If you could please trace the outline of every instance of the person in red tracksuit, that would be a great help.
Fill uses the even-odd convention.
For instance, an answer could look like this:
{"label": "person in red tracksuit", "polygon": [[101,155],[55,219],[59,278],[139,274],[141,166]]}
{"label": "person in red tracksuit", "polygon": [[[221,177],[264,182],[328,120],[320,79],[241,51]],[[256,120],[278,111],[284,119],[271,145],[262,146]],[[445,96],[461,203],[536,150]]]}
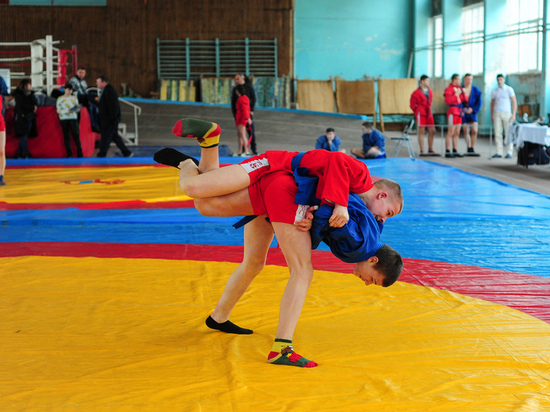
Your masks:
{"label": "person in red tracksuit", "polygon": [[[430,78],[426,75],[422,75],[419,82],[419,88],[412,93],[410,100],[410,107],[413,111],[415,120],[418,126],[418,139],[420,150],[420,156],[440,156],[433,149],[433,144],[435,132],[434,120],[431,108],[433,97],[433,91],[429,88],[430,82]],[[424,144],[424,132],[427,127],[428,131],[428,151],[426,154],[423,150]]]}
{"label": "person in red tracksuit", "polygon": [[[457,152],[458,141],[462,122],[463,106],[468,105],[467,98],[461,85],[461,77],[457,74],[453,74],[450,85],[445,89],[444,93],[445,101],[449,108],[447,112],[448,126],[448,132],[446,138],[446,152],[445,156],[450,158],[463,157],[463,155]],[[450,151],[451,141],[453,148],[452,152]]]}
{"label": "person in red tracksuit", "polygon": [[1,113],[2,111],[3,96],[0,94],[0,187],[5,185],[3,178],[6,162],[5,154],[6,132],[6,128],[4,119]]}
{"label": "person in red tracksuit", "polygon": [[239,97],[236,104],[236,110],[235,123],[237,128],[238,142],[238,149],[237,156],[242,156],[249,155],[246,131],[246,126],[251,123],[250,102],[243,85],[237,85],[236,92]]}

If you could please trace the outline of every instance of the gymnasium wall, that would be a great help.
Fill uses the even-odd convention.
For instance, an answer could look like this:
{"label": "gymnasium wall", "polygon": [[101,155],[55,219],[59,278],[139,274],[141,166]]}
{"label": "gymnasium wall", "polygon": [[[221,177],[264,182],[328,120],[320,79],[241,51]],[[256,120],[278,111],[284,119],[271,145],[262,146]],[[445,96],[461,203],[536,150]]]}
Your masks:
{"label": "gymnasium wall", "polygon": [[237,3],[224,0],[205,0],[200,2],[191,0],[109,0],[106,7],[11,6],[0,3],[0,14],[2,21],[0,28],[0,42],[28,42],[51,34],[55,40],[65,41],[59,48],[70,49],[72,45],[78,45],[79,61],[88,68],[87,82],[90,86],[95,85],[96,76],[106,74],[120,93],[120,83],[127,83],[137,93],[146,98],[158,88],[157,81],[156,39],[183,39],[187,37],[198,40],[227,39],[278,39],[278,76],[291,74],[292,40],[292,10],[293,0],[242,0]]}
{"label": "gymnasium wall", "polygon": [[377,77],[381,75],[386,78],[399,78],[408,77],[409,53],[413,46],[413,2],[405,0],[386,0],[382,3],[377,1],[369,2],[362,0],[348,0],[344,1],[320,0],[314,2],[307,0],[295,0],[295,74],[300,79],[323,80],[338,76],[348,80],[358,80],[366,76]]}

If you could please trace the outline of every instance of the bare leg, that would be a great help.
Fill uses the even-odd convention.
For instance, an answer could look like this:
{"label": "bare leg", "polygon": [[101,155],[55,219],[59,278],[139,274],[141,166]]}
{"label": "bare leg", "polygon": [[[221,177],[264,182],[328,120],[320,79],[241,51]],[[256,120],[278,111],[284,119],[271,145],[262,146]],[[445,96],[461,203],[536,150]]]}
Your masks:
{"label": "bare leg", "polygon": [[198,169],[200,174],[206,173],[219,168],[219,153],[218,146],[211,148],[201,148],[201,153],[199,165]]}
{"label": "bare leg", "polygon": [[[5,171],[6,160],[5,155],[6,131],[0,131],[0,176],[3,176]],[[0,178],[0,184],[4,183],[3,182],[3,178]]]}
{"label": "bare leg", "polygon": [[240,154],[244,153],[248,154],[248,149],[246,135],[246,130],[245,126],[241,125],[237,125],[238,145],[238,154]]}
{"label": "bare leg", "polygon": [[458,125],[454,127],[453,142],[453,148],[454,150],[458,150],[458,143],[460,132],[460,126]]}
{"label": "bare leg", "polygon": [[222,323],[227,321],[234,307],[245,292],[253,280],[261,271],[265,265],[268,250],[273,238],[273,229],[270,223],[265,220],[265,216],[260,216],[244,226],[244,254],[243,261],[231,275],[226,284],[225,289],[218,303],[211,316],[217,323]]}
{"label": "bare leg", "polygon": [[451,149],[451,143],[454,132],[454,127],[456,126],[450,125],[449,124],[447,135],[446,133],[446,138],[445,145],[446,151],[450,151]]}
{"label": "bare leg", "polygon": [[470,147],[474,148],[477,140],[478,132],[478,123],[475,122],[470,124],[471,126],[471,145]]}
{"label": "bare leg", "polygon": [[289,268],[290,272],[290,277],[283,295],[281,303],[279,323],[276,336],[278,338],[292,340],[293,335],[304,303],[307,292],[313,276],[313,270],[311,260],[311,238],[308,232],[299,231],[297,226],[285,223],[272,222],[272,224]]}
{"label": "bare leg", "polygon": [[382,154],[382,152],[378,149],[374,147],[371,147],[368,151],[366,155],[367,158],[374,158]]}
{"label": "bare leg", "polygon": [[435,127],[431,126],[429,126],[428,129],[428,141],[429,151],[432,152],[433,152],[433,146],[435,131]]}
{"label": "bare leg", "polygon": [[464,137],[466,141],[467,145],[468,148],[472,147],[471,145],[470,126],[469,124],[463,124],[462,126]]}
{"label": "bare leg", "polygon": [[352,150],[351,148],[351,153],[357,157],[358,158],[364,158],[366,157],[365,152],[361,149],[353,148]]}
{"label": "bare leg", "polygon": [[[219,162],[217,156],[217,150],[213,149],[205,149],[202,151],[216,151],[216,156],[208,154],[203,160],[202,155],[199,167],[196,166],[190,159],[180,163],[180,177],[179,184],[180,188],[184,194],[193,198],[202,198],[218,196],[236,192],[250,185],[250,179],[247,172],[239,165],[233,165],[219,169]],[[207,171],[202,174],[201,168]]]}
{"label": "bare leg", "polygon": [[196,208],[203,216],[216,216],[220,217],[235,216],[244,216],[253,215],[254,211],[250,199],[249,193],[247,187],[231,194],[208,198],[195,199],[194,202]]}
{"label": "bare leg", "polygon": [[423,149],[424,135],[425,128],[423,127],[419,127],[418,130],[418,144],[419,142],[420,153],[424,153]]}
{"label": "bare leg", "polygon": [[294,352],[292,344],[292,339],[313,275],[313,270],[311,262],[311,239],[309,233],[299,231],[296,226],[284,223],[272,222],[273,226],[290,271],[290,276],[281,301],[279,322],[276,337],[271,351],[268,356],[268,362],[275,364],[304,367],[308,368],[317,366],[316,362],[309,360]]}

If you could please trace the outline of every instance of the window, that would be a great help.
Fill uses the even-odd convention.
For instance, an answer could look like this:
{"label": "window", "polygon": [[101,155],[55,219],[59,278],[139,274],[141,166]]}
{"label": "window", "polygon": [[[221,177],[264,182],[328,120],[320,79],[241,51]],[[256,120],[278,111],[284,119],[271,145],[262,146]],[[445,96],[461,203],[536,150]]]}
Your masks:
{"label": "window", "polygon": [[428,34],[428,44],[429,48],[428,59],[428,75],[431,77],[442,77],[442,61],[443,55],[442,51],[443,43],[443,23],[442,16],[440,15],[429,19]]}
{"label": "window", "polygon": [[483,40],[484,32],[484,8],[483,4],[478,4],[464,8],[462,12],[462,73],[480,74],[483,70],[483,51],[484,44]]}
{"label": "window", "polygon": [[517,73],[541,70],[542,42],[542,20],[543,0],[507,0],[507,22],[506,55],[507,73]]}

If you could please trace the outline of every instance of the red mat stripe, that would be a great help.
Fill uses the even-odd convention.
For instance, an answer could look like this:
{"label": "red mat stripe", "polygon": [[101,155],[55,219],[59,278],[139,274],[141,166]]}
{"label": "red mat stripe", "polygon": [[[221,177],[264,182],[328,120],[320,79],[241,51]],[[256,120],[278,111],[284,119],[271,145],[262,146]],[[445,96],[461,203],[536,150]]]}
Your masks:
{"label": "red mat stripe", "polygon": [[[526,313],[550,323],[550,279],[536,276],[464,265],[413,259],[405,259],[405,267],[400,281],[454,292],[505,305]],[[240,262],[242,258],[243,246],[184,245],[176,244],[130,244],[108,243],[64,242],[57,243],[43,242],[17,242],[3,244],[7,247],[0,248],[0,257],[31,256],[95,257],[102,258],[142,258],[211,261]],[[324,270],[352,274],[354,266],[337,260],[330,252],[320,251],[313,251],[313,262],[315,270]],[[287,266],[280,249],[271,249],[266,263],[272,265]]]}

